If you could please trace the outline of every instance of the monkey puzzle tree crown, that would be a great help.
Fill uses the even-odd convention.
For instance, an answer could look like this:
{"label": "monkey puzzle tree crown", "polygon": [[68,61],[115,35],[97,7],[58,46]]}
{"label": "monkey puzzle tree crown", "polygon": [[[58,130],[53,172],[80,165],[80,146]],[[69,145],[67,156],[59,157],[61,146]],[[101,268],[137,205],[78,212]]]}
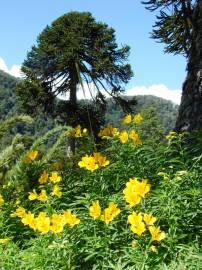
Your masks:
{"label": "monkey puzzle tree crown", "polygon": [[[29,99],[34,101],[29,103],[35,106],[34,102],[40,104],[48,103],[60,94],[69,93],[69,101],[71,105],[76,106],[78,85],[81,79],[88,84],[92,83],[96,89],[101,101],[104,99],[100,89],[107,91],[111,95],[116,97],[122,90],[122,84],[128,82],[132,75],[132,71],[130,65],[126,63],[129,53],[129,47],[125,46],[118,48],[115,37],[115,31],[106,24],[100,22],[96,22],[90,13],[86,12],[70,12],[60,17],[42,31],[37,40],[37,44],[33,46],[22,66],[22,70],[25,75],[25,81],[18,86],[18,94],[25,104]],[[38,84],[37,91],[34,90]]]}

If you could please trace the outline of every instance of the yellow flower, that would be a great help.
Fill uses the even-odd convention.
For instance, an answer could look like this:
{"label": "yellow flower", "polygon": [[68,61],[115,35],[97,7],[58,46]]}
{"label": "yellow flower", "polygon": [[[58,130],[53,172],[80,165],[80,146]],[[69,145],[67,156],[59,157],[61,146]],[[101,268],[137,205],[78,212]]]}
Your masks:
{"label": "yellow flower", "polygon": [[126,187],[123,191],[124,195],[124,197],[127,203],[129,203],[129,207],[133,207],[135,205],[139,204],[141,200],[141,198],[138,193],[137,193],[135,189],[136,185],[136,183],[139,181],[135,178],[131,178],[130,177],[129,182],[126,183]]}
{"label": "yellow flower", "polygon": [[89,209],[90,215],[94,220],[100,217],[101,213],[101,208],[99,204],[99,203],[98,199],[97,201],[92,202],[92,207],[91,205]]}
{"label": "yellow flower", "polygon": [[141,221],[142,223],[142,217],[141,213],[138,213],[138,214],[133,211],[131,215],[128,216],[128,222],[132,225],[136,225],[140,223]]}
{"label": "yellow flower", "polygon": [[76,215],[71,213],[71,211],[69,210],[65,211],[64,210],[63,216],[63,220],[64,224],[68,224],[72,227],[80,223],[80,219],[76,217]]}
{"label": "yellow flower", "polygon": [[2,195],[0,193],[0,205],[1,207],[4,203],[4,199]]}
{"label": "yellow flower", "polygon": [[78,162],[78,164],[80,168],[86,168],[88,170],[93,171],[99,168],[100,167],[104,167],[110,164],[109,160],[107,160],[107,158],[100,153],[94,153],[93,156],[85,155],[87,156],[82,157],[81,161]]}
{"label": "yellow flower", "polygon": [[36,216],[36,226],[37,230],[43,234],[45,234],[49,232],[50,228],[50,218],[48,217],[47,216],[45,212],[40,212],[38,216],[37,218]]}
{"label": "yellow flower", "polygon": [[155,217],[151,215],[153,214],[146,214],[145,212],[143,219],[146,225],[149,226],[153,225],[156,221],[158,219]]}
{"label": "yellow flower", "polygon": [[142,235],[142,234],[146,229],[144,222],[142,221],[142,217],[141,213],[138,213],[138,214],[133,211],[131,215],[128,216],[128,221],[131,225],[131,228],[132,232],[140,236]]}
{"label": "yellow flower", "polygon": [[134,144],[138,144],[136,145],[142,144],[142,142],[139,137],[139,136],[136,132],[135,130],[131,130],[130,135],[129,133],[129,137],[133,140]]}
{"label": "yellow flower", "polygon": [[60,198],[62,195],[61,188],[57,185],[56,184],[53,188],[53,192],[51,194],[54,196],[56,196]]}
{"label": "yellow flower", "polygon": [[113,127],[111,124],[108,124],[107,127],[104,128],[100,130],[100,132],[98,134],[99,137],[113,137],[118,134],[118,129]]}
{"label": "yellow flower", "polygon": [[37,219],[36,218],[32,219],[30,217],[29,224],[28,223],[29,227],[35,231],[37,230]]}
{"label": "yellow flower", "polygon": [[53,172],[52,172],[50,177],[50,181],[54,183],[60,182],[61,180],[61,176],[57,174],[59,173],[55,172],[57,171]]}
{"label": "yellow flower", "polygon": [[75,137],[77,137],[77,138],[82,136],[81,127],[82,126],[78,125],[74,128],[75,132]]}
{"label": "yellow flower", "polygon": [[122,122],[123,124],[127,124],[131,123],[132,119],[132,116],[129,114],[127,114],[127,115],[123,117]]}
{"label": "yellow flower", "polygon": [[104,167],[108,165],[109,165],[110,161],[109,163],[109,159],[108,161],[107,158],[100,153],[94,153],[93,156],[96,163],[98,163],[99,166]]}
{"label": "yellow flower", "polygon": [[28,198],[30,201],[35,200],[39,197],[38,196],[35,189],[33,189],[33,192],[29,192],[29,194]]}
{"label": "yellow flower", "polygon": [[137,240],[133,240],[131,243],[132,248],[137,248],[138,246],[138,241]]}
{"label": "yellow flower", "polygon": [[144,231],[146,230],[144,222],[141,222],[136,225],[131,225],[131,231],[136,234],[140,236],[141,236]]}
{"label": "yellow flower", "polygon": [[130,177],[129,182],[126,183],[126,187],[123,191],[126,202],[129,203],[129,207],[133,207],[135,205],[139,204],[142,198],[146,196],[144,195],[148,193],[150,189],[150,185],[148,183],[147,185],[147,180],[143,179],[142,178],[142,182],[139,181],[135,178],[131,178]]}
{"label": "yellow flower", "polygon": [[48,197],[46,193],[46,190],[42,189],[40,194],[38,196],[38,200],[41,201],[47,201],[48,199]]}
{"label": "yellow flower", "polygon": [[101,216],[101,220],[105,222],[108,226],[109,222],[111,222],[120,212],[120,210],[114,202],[110,202],[108,208],[104,209],[104,211],[102,215]]}
{"label": "yellow flower", "polygon": [[135,191],[139,196],[144,197],[145,197],[145,196],[150,190],[150,184],[148,184],[146,179],[142,179],[142,181],[141,182],[137,181],[136,182],[135,187]]}
{"label": "yellow flower", "polygon": [[17,217],[22,218],[26,215],[26,211],[25,208],[21,207],[18,207],[13,214],[12,212],[10,216],[13,217]]}
{"label": "yellow flower", "polygon": [[166,137],[166,139],[170,141],[176,138],[177,138],[177,133],[175,132],[169,132],[169,133]]}
{"label": "yellow flower", "polygon": [[19,205],[21,203],[20,199],[17,199],[15,203],[15,205]]}
{"label": "yellow flower", "polygon": [[37,157],[39,153],[38,151],[33,151],[29,152],[26,156],[25,159],[27,162],[31,162],[35,160]]}
{"label": "yellow flower", "polygon": [[87,129],[83,129],[83,132],[80,125],[77,125],[76,127],[72,129],[67,132],[67,136],[79,138],[80,137],[82,137],[82,132],[83,134],[87,133]]}
{"label": "yellow flower", "polygon": [[84,167],[85,168],[88,170],[92,171],[92,172],[97,169],[99,168],[99,167],[94,158],[94,157],[86,155],[87,156],[82,157],[82,160],[79,162],[78,163],[79,167],[82,168]]}
{"label": "yellow flower", "polygon": [[160,241],[164,239],[166,237],[165,232],[161,231],[160,228],[161,227],[157,227],[151,226],[150,225],[149,230],[151,234],[153,242],[154,241]]}
{"label": "yellow flower", "polygon": [[11,240],[8,238],[3,238],[5,239],[0,239],[0,244],[6,244]]}
{"label": "yellow flower", "polygon": [[123,142],[123,144],[127,143],[128,139],[128,135],[127,131],[122,131],[119,136],[119,138],[122,144]]}
{"label": "yellow flower", "polygon": [[40,184],[46,184],[47,183],[49,178],[49,175],[45,170],[41,175],[38,181],[39,181]]}
{"label": "yellow flower", "polygon": [[88,132],[88,131],[85,127],[83,130],[83,134],[89,133]]}
{"label": "yellow flower", "polygon": [[142,120],[143,119],[140,113],[139,113],[135,115],[133,120],[135,124],[139,124]]}
{"label": "yellow flower", "polygon": [[124,193],[124,197],[126,201],[129,205],[129,207],[133,207],[135,205],[139,204],[141,200],[141,198],[137,193],[130,189],[126,188],[125,188],[123,192]]}
{"label": "yellow flower", "polygon": [[28,225],[32,224],[32,223],[34,219],[34,214],[33,214],[30,212],[26,214],[25,215],[21,220],[21,221],[24,225]]}
{"label": "yellow flower", "polygon": [[152,245],[150,248],[151,251],[155,253],[158,253],[156,246]]}
{"label": "yellow flower", "polygon": [[51,220],[51,225],[50,229],[55,233],[57,233],[55,234],[59,233],[63,231],[64,222],[64,219],[62,215],[54,214],[53,213]]}

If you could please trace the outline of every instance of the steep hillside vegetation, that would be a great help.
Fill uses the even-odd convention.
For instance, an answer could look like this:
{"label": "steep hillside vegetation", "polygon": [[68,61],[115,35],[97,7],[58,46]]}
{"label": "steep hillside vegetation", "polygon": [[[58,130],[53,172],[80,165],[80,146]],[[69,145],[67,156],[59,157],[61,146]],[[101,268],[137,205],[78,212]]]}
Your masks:
{"label": "steep hillside vegetation", "polygon": [[[0,71],[0,122],[16,114],[23,113],[17,102],[16,97],[15,90],[18,79],[2,71]],[[8,143],[10,142],[13,135],[18,133],[37,136],[45,133],[49,130],[54,127],[54,120],[43,113],[39,113],[39,114],[34,120],[33,124],[25,126],[24,124],[19,124],[7,132],[8,134],[4,139],[4,143]]]}
{"label": "steep hillside vegetation", "polygon": [[[176,119],[177,115],[178,106],[169,101],[153,96],[136,96],[137,104],[133,107],[134,113],[139,112],[144,110],[149,107],[156,109],[156,114],[165,131],[172,130]],[[0,121],[18,112],[19,114],[20,109],[16,101],[15,89],[17,81],[17,79],[2,71],[0,71],[0,97],[1,101],[0,106]],[[31,134],[44,134],[48,130],[54,126],[54,121],[51,117],[44,114],[45,113],[40,113],[37,117],[33,126],[25,129],[24,132]],[[112,123],[116,126],[119,125],[118,119],[120,119],[123,115],[123,113],[119,106],[118,106],[110,99],[108,99],[108,103],[106,115],[106,123]],[[23,131],[21,125],[16,128],[20,130],[18,131]],[[127,97],[128,99],[133,98],[131,97]]]}
{"label": "steep hillside vegetation", "polygon": [[[137,113],[143,111],[145,111],[145,109],[152,108],[156,111],[156,114],[165,131],[169,131],[173,129],[175,124],[175,122],[177,115],[178,109],[178,105],[175,104],[170,101],[155,96],[149,95],[145,95],[141,96],[136,96],[135,98],[137,102],[137,103],[133,108],[134,112]],[[108,102],[108,106],[106,116],[106,122],[109,122],[115,124],[113,125],[117,125],[118,121],[123,115],[123,113],[119,107],[110,100]],[[128,99],[132,99],[134,97],[127,97]]]}

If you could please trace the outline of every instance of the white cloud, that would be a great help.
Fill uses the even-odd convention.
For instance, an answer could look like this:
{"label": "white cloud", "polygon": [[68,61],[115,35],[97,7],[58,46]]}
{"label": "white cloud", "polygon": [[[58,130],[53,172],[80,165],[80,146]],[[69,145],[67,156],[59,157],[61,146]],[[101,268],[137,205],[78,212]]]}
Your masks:
{"label": "white cloud", "polygon": [[15,77],[22,77],[22,75],[21,70],[20,72],[21,66],[19,65],[13,65],[10,70],[9,68],[8,68],[4,60],[2,60],[4,59],[0,57],[0,70],[2,70],[7,73]]}
{"label": "white cloud", "polygon": [[126,91],[126,95],[130,96],[139,95],[152,95],[163,98],[163,99],[170,100],[175,103],[178,104],[180,104],[181,96],[181,90],[177,89],[173,90],[169,89],[166,85],[162,84],[155,84],[157,85],[145,86],[136,86]]}

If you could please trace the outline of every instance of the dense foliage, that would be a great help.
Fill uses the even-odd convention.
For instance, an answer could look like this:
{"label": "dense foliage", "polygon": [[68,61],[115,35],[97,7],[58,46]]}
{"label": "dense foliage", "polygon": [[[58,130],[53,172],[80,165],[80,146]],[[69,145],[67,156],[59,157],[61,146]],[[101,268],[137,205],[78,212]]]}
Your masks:
{"label": "dense foliage", "polygon": [[[151,144],[151,140],[157,138],[155,133],[149,141],[145,136],[146,131],[144,127],[146,121],[141,114],[127,115],[120,121],[120,129],[109,125],[101,130],[98,135],[101,139],[100,144],[96,146],[88,131],[78,126],[74,129],[59,127],[51,131],[36,141],[19,155],[15,157],[15,163],[7,163],[7,171],[4,175],[0,193],[0,235],[0,266],[6,270],[12,268],[17,270],[30,269],[123,269],[127,270],[154,269],[189,269],[197,270],[201,269],[202,263],[200,249],[201,234],[200,215],[200,204],[201,198],[200,179],[202,175],[201,166],[201,137],[193,134],[181,134],[171,133],[158,144]],[[66,152],[66,144],[69,137],[75,137],[77,149],[75,156],[68,156]],[[52,144],[46,144],[50,139]],[[188,141],[192,141],[190,147]]]}
{"label": "dense foliage", "polygon": [[[19,103],[16,98],[16,85],[19,80],[0,70],[0,96],[1,100],[0,107],[0,122],[8,118],[17,114],[24,113],[23,107]],[[4,144],[11,143],[13,135],[15,135],[18,133],[26,135],[33,135],[38,136],[46,133],[46,132],[54,127],[55,123],[54,118],[50,117],[45,113],[39,110],[37,115],[36,115],[32,124],[26,126],[20,123],[19,123],[7,130],[7,136],[4,137],[0,145],[1,150]]]}
{"label": "dense foliage", "polygon": [[177,54],[182,54],[188,57],[191,46],[192,41],[193,24],[194,24],[193,20],[193,16],[194,8],[196,5],[197,0],[168,0],[164,1],[160,0],[148,0],[146,1],[142,1],[150,11],[160,10],[159,14],[157,15],[157,19],[155,24],[153,28],[152,38],[159,40],[167,45],[165,47],[165,52]]}
{"label": "dense foliage", "polygon": [[[90,101],[81,101],[79,111],[77,105],[76,92],[79,82],[83,87],[82,76],[92,79],[94,83],[99,82],[104,88],[103,79],[112,87],[112,93],[120,92],[119,84],[128,80],[131,75],[130,66],[117,66],[113,60],[127,60],[128,47],[118,50],[114,38],[114,31],[104,24],[95,22],[90,13],[72,12],[61,17],[43,31],[38,40],[38,46],[33,47],[23,68],[27,76],[26,80],[20,82],[21,103],[16,102],[15,91],[16,81],[11,77],[1,72],[0,77],[1,116],[0,123],[0,269],[5,270],[49,270],[53,269],[70,270],[76,269],[91,270],[145,270],[149,269],[164,270],[202,270],[201,241],[201,211],[202,141],[200,131],[190,133],[186,132],[167,132],[173,127],[173,120],[176,116],[176,106],[161,99],[148,96],[138,97],[138,104],[133,108],[133,113],[124,115],[110,98],[107,102],[106,126],[92,131],[92,126],[102,125],[103,119]],[[171,37],[166,12],[162,11],[157,36],[166,25],[164,39],[168,38],[171,51],[181,52],[186,49],[177,43],[186,33],[180,28],[185,21],[176,21],[177,29]],[[178,7],[182,4],[192,4],[192,1],[163,1],[151,0],[147,2],[151,9],[173,5],[176,15],[179,11]],[[56,95],[70,90],[70,111],[66,113],[66,101],[54,100]],[[23,110],[22,103],[33,108],[38,115],[33,119],[26,115],[15,113]],[[48,116],[42,112],[42,107],[35,106],[38,102],[55,113]],[[100,41],[107,45],[108,53],[100,51]],[[87,103],[88,125],[84,120]],[[116,95],[116,100],[125,105],[123,99]],[[81,29],[87,36],[77,35]],[[71,142],[74,142],[75,151],[71,151]],[[75,123],[72,128],[63,123]],[[99,93],[98,97],[104,102],[103,96]],[[67,51],[63,50],[65,45],[69,46]],[[30,93],[37,98],[32,100]],[[182,35],[177,38],[178,30]],[[62,81],[57,83],[61,75]]]}
{"label": "dense foliage", "polygon": [[[163,130],[168,131],[172,130],[176,121],[178,106],[169,101],[153,96],[135,96],[137,103],[136,105],[132,106],[132,110],[136,113],[145,109],[148,107],[151,107],[155,109],[158,118]],[[42,111],[38,110],[38,114],[33,118],[35,119],[32,125],[25,127],[20,124],[13,128],[11,132],[12,134],[16,134],[18,132],[30,135],[40,135],[44,134],[54,126],[56,121],[62,124],[65,122],[70,123],[69,118],[71,118],[71,112],[68,117],[65,111],[66,102],[58,101],[53,115],[49,115]],[[25,112],[22,109],[22,104],[16,99],[15,86],[16,88],[17,79],[5,73],[1,72],[0,75],[0,90],[1,104],[0,109],[1,113],[0,116],[0,120],[2,120],[17,113]],[[107,104],[105,116],[105,123],[111,123],[117,125],[119,119],[123,116],[123,112],[120,106],[119,106],[111,99],[107,99]],[[80,106],[78,113],[81,122],[85,122],[87,118],[87,111],[86,102],[81,101]],[[90,116],[93,126],[95,121],[100,121],[100,125],[104,122],[100,119],[100,114],[96,112],[96,108],[92,108],[92,112]],[[7,136],[4,140],[11,141],[11,137]],[[131,97],[127,97],[127,99],[131,99]],[[89,104],[88,107],[89,110]]]}
{"label": "dense foliage", "polygon": [[[65,101],[65,105],[60,112],[61,114],[65,108],[66,115],[72,115],[66,122],[74,126],[78,124],[87,124],[80,122],[79,105],[77,99],[78,87],[81,87],[85,93],[84,84],[86,84],[90,89],[90,85],[94,85],[95,92],[92,103],[100,107],[100,115],[105,107],[105,97],[101,90],[111,95],[117,101],[121,100],[120,93],[123,92],[123,85],[129,81],[133,74],[130,66],[127,62],[130,48],[127,46],[118,47],[115,35],[115,30],[104,23],[97,22],[89,12],[69,12],[55,20],[51,25],[46,27],[37,38],[37,44],[33,46],[22,65],[22,70],[25,75],[25,80],[20,82],[17,88],[17,94],[19,98],[28,112],[35,111],[37,107],[41,105],[46,111],[50,111],[57,96],[67,94],[70,99]],[[96,121],[92,127],[96,126]]]}

